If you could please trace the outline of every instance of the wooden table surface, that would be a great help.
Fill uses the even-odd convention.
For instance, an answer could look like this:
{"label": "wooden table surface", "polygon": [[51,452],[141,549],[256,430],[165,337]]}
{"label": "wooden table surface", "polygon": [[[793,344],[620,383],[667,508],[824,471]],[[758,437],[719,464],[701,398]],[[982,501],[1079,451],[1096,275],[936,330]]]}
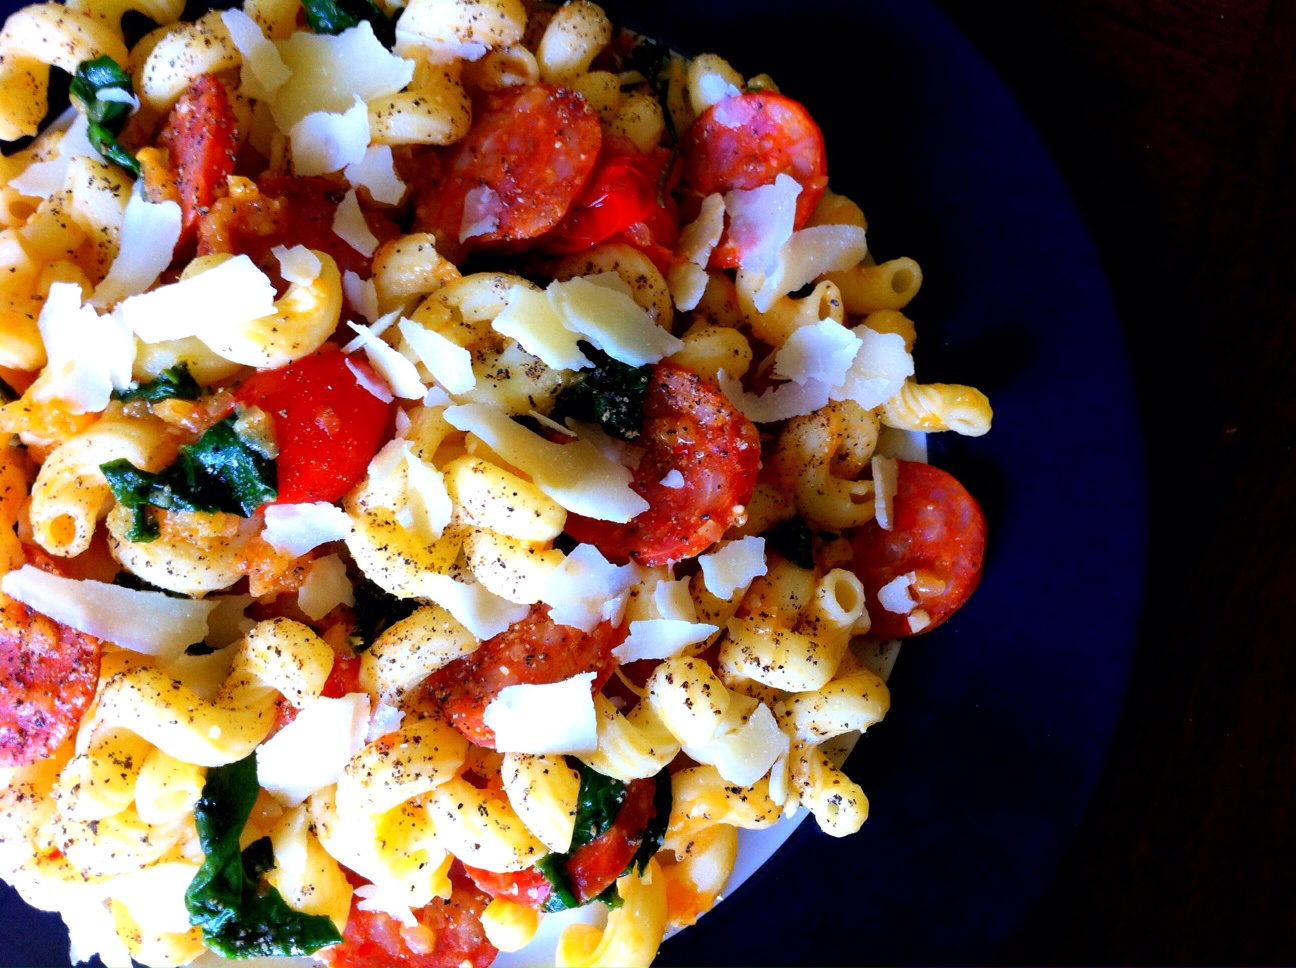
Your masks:
{"label": "wooden table surface", "polygon": [[1007,963],[1266,964],[1296,961],[1296,486],[1296,0],[941,0],[941,5],[995,66],[1043,134],[1088,221],[1114,289],[1138,380],[1148,463],[1152,533],[1146,604],[1134,676],[1114,748],[1085,822],[1057,877],[1003,957]]}

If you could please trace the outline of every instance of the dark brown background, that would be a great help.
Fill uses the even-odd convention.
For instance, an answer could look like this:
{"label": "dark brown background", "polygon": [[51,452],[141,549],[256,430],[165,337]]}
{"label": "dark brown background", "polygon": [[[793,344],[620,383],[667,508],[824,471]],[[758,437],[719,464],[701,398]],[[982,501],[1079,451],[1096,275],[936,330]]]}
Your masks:
{"label": "dark brown background", "polygon": [[1056,880],[1003,957],[1010,963],[1293,963],[1296,959],[1296,635],[1296,516],[1291,505],[1296,427],[1296,259],[1296,0],[940,0],[942,6],[990,60],[1037,124],[1077,199],[1099,248],[1117,299],[1138,381],[1148,459],[1152,537],[1148,592],[1134,677],[1114,749],[1083,826]]}

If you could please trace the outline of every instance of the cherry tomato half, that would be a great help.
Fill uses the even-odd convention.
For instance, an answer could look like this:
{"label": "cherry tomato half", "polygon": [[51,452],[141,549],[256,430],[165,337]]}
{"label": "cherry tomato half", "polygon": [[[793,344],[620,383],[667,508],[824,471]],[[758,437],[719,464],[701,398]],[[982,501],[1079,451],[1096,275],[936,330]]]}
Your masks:
{"label": "cherry tomato half", "polygon": [[[568,515],[565,531],[578,541],[595,545],[609,560],[621,563],[631,560],[652,567],[694,556],[719,539],[726,529],[738,519],[752,495],[760,460],[758,431],[720,391],[687,368],[665,363],[656,365],[644,395],[644,429],[636,443],[646,448],[630,486],[648,502],[650,507],[625,524]],[[676,484],[672,471],[683,479]]]}
{"label": "cherry tomato half", "polygon": [[[798,102],[774,92],[752,92],[725,99],[704,110],[681,141],[684,165],[680,188],[695,204],[711,193],[724,193],[734,189],[749,190],[773,183],[779,174],[788,174],[802,186],[796,202],[794,228],[802,228],[827,188],[826,153],[822,133],[807,110]],[[713,251],[710,264],[715,268],[733,268],[739,266],[743,252],[725,236]]]}
{"label": "cherry tomato half", "polygon": [[[613,148],[605,141],[603,156],[581,195],[561,222],[543,241],[543,249],[555,253],[567,253],[583,251],[613,237],[639,223],[670,235],[671,215],[666,206],[658,204],[659,188],[669,156],[645,155],[630,149]],[[657,238],[656,241],[670,244],[674,238]]]}
{"label": "cherry tomato half", "polygon": [[965,602],[980,582],[986,542],[987,523],[978,503],[952,475],[931,465],[897,460],[898,486],[893,505],[894,527],[886,531],[873,520],[859,528],[853,540],[853,569],[863,584],[872,625],[871,634],[882,639],[913,636],[907,615],[885,609],[878,600],[878,590],[899,576],[914,572],[919,580],[909,590],[918,599],[915,608],[925,610],[931,621],[920,632],[939,626]]}
{"label": "cherry tomato half", "polygon": [[361,382],[351,367],[361,370],[371,381],[378,379],[363,358],[346,356],[331,343],[322,349],[281,368],[256,373],[237,387],[234,398],[241,404],[257,406],[271,415],[275,425],[277,442],[278,504],[338,500],[361,479],[370,461],[388,435],[393,408],[373,395]]}
{"label": "cherry tomato half", "polygon": [[191,239],[195,233],[198,220],[225,190],[227,177],[234,169],[236,154],[235,130],[236,120],[223,84],[214,74],[204,74],[195,79],[172,108],[156,142],[169,151],[169,163],[175,177],[182,214],[182,242]]}

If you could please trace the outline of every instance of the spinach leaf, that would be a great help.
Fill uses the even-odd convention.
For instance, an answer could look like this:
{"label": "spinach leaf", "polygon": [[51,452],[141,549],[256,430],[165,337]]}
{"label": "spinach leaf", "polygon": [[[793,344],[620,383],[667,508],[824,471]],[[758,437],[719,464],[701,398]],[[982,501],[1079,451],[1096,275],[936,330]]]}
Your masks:
{"label": "spinach leaf", "polygon": [[801,517],[793,517],[779,522],[762,533],[771,549],[775,551],[792,563],[802,568],[813,569],[814,565],[811,531],[807,523]]}
{"label": "spinach leaf", "polygon": [[177,461],[158,473],[140,470],[125,459],[116,459],[100,466],[117,501],[135,513],[128,539],[132,541],[155,540],[159,532],[157,522],[148,512],[149,508],[206,512],[223,511],[249,517],[259,507],[277,496],[275,463],[240,437],[235,428],[236,417],[231,416],[212,426],[196,443],[180,446]]}
{"label": "spinach leaf", "polygon": [[574,831],[569,853],[595,840],[611,827],[627,795],[628,789],[626,784],[597,772],[587,765],[580,764],[580,785]]}
{"label": "spinach leaf", "polygon": [[155,380],[143,383],[135,382],[121,392],[114,392],[114,397],[124,402],[140,401],[153,402],[169,399],[196,400],[202,396],[202,389],[189,372],[187,364],[180,363],[161,372]]}
{"label": "spinach leaf", "polygon": [[120,165],[138,179],[141,173],[140,164],[116,139],[132,110],[131,103],[102,97],[103,93],[111,90],[133,96],[131,80],[122,68],[108,55],[79,63],[69,88],[69,93],[81,102],[88,120],[88,141],[105,160]]}
{"label": "spinach leaf", "polygon": [[369,22],[378,40],[390,50],[395,44],[395,25],[401,11],[397,10],[390,18],[374,0],[303,0],[303,8],[308,23],[314,32],[321,34],[337,34],[364,21]]}
{"label": "spinach leaf", "polygon": [[403,599],[391,594],[365,577],[354,584],[354,598],[355,630],[353,635],[352,648],[358,652],[367,649],[386,628],[410,615],[424,604],[416,598]]}
{"label": "spinach leaf", "polygon": [[541,907],[544,913],[555,913],[579,907],[581,903],[576,896],[567,873],[566,864],[570,855],[551,853],[542,858],[535,866],[550,884],[551,891]]}
{"label": "spinach leaf", "polygon": [[551,416],[560,421],[568,416],[601,424],[606,432],[623,440],[632,441],[641,435],[643,423],[643,397],[652,372],[652,366],[634,367],[616,360],[583,342],[579,347],[595,365],[592,369],[580,371],[575,380],[561,395]]}
{"label": "spinach leaf", "polygon": [[239,761],[209,770],[202,796],[195,805],[195,821],[205,858],[184,896],[191,924],[201,927],[206,945],[225,958],[305,956],[325,946],[342,940],[330,917],[303,914],[290,908],[276,888],[261,884],[263,876],[275,866],[270,838],[261,838],[240,852],[239,839],[257,797],[258,785],[254,754]]}
{"label": "spinach leaf", "polygon": [[655,777],[654,806],[654,813],[646,825],[641,843],[626,869],[625,874],[632,870],[641,877],[647,868],[648,863],[661,847],[668,828],[673,799],[672,780],[669,771],[663,768]]}

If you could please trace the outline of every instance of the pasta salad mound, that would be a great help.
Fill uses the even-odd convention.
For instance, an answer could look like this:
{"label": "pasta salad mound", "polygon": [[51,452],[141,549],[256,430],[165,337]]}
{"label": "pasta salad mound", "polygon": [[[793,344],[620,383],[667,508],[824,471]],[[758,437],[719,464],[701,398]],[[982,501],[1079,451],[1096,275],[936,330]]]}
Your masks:
{"label": "pasta salad mound", "polygon": [[[178,0],[73,0],[22,7],[0,30],[0,139],[19,142],[0,162],[0,517],[0,872],[30,904],[65,917],[75,960],[179,966],[204,958],[312,957],[329,965],[481,965],[531,944],[543,919],[579,909],[540,958],[560,966],[649,965],[666,933],[692,923],[719,900],[741,849],[738,836],[807,810],[830,836],[853,834],[868,816],[865,791],[840,769],[842,743],[884,718],[895,642],[939,626],[970,596],[979,579],[987,529],[978,504],[952,476],[923,462],[922,434],[987,432],[990,404],[973,387],[915,382],[908,305],[922,281],[914,260],[872,258],[860,207],[831,189],[823,136],[809,112],[765,75],[745,78],[716,54],[688,58],[614,25],[590,0],[555,5],[504,0],[252,0],[184,22]],[[50,68],[70,74],[70,109],[45,123]]]}

